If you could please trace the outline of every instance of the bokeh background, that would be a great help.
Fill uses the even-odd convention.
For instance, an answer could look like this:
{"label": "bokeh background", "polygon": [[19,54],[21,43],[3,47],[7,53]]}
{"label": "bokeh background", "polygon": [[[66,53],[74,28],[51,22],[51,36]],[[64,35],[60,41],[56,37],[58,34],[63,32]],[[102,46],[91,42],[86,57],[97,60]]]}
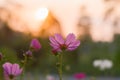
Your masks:
{"label": "bokeh background", "polygon": [[[50,47],[48,38],[56,33],[62,34],[65,38],[68,33],[74,33],[79,40],[80,40],[81,44],[78,48],[78,49],[72,52],[68,52],[64,54],[63,65],[63,74],[72,76],[75,73],[83,72],[88,76],[102,76],[115,77],[119,77],[120,73],[120,0],[0,0],[0,52],[5,56],[6,60],[7,60],[14,63],[16,62],[20,63],[20,62],[23,58],[22,54],[27,50],[28,50],[30,43],[31,39],[35,38],[39,39],[39,40],[42,45],[42,49],[39,51],[34,53],[34,57],[33,60],[29,61],[29,63],[27,66],[26,72],[29,73],[28,75],[33,73],[38,74],[46,75],[49,74],[57,74],[57,71],[55,67],[56,61],[56,60],[55,56],[51,55],[51,47]],[[94,61],[96,60],[110,60],[112,64],[112,66],[108,69],[106,69],[102,68],[102,69],[94,67]]]}

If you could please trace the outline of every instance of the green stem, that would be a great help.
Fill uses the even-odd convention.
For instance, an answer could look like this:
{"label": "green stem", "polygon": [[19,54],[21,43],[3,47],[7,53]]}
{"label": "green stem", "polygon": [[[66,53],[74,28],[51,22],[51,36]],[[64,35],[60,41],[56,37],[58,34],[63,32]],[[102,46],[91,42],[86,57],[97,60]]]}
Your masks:
{"label": "green stem", "polygon": [[62,80],[62,54],[61,52],[58,56],[58,64],[59,62],[58,67],[59,79],[60,80]]}
{"label": "green stem", "polygon": [[23,74],[22,72],[21,79],[19,80],[23,80],[23,77],[25,73],[25,67],[27,63],[27,57],[24,53],[23,55],[24,55],[23,65],[22,70],[23,68]]}
{"label": "green stem", "polygon": [[[24,55],[25,59],[24,60],[23,69],[25,69],[25,67],[27,63],[27,57],[28,56]],[[24,71],[25,70],[23,70],[23,71]]]}

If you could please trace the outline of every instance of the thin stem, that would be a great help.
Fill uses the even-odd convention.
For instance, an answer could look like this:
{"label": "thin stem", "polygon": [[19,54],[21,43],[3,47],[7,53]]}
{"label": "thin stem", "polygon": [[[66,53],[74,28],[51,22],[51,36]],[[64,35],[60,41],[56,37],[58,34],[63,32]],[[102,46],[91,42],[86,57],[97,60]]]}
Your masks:
{"label": "thin stem", "polygon": [[25,70],[25,67],[27,63],[27,57],[28,56],[24,55],[25,59],[24,57],[23,69]]}
{"label": "thin stem", "polygon": [[23,74],[22,72],[21,79],[19,80],[23,80],[23,77],[25,73],[25,67],[27,63],[27,55],[23,54],[24,56],[23,65],[22,70],[23,68]]}
{"label": "thin stem", "polygon": [[62,55],[61,52],[58,56],[58,70],[59,76],[59,80],[62,80]]}

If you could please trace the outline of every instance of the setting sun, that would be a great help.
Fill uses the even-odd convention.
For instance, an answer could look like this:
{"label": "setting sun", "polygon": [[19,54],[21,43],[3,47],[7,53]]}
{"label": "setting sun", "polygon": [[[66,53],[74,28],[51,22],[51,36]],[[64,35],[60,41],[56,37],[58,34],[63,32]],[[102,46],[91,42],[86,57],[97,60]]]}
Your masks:
{"label": "setting sun", "polygon": [[46,8],[42,8],[38,9],[35,13],[35,19],[38,20],[43,20],[48,16],[49,10]]}

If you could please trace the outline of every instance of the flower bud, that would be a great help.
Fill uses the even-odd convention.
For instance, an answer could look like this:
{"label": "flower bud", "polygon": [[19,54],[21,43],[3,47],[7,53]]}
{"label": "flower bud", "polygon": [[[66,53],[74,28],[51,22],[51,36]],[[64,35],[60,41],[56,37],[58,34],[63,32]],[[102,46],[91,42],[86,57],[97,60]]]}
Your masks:
{"label": "flower bud", "polygon": [[41,46],[40,42],[36,39],[32,39],[30,46],[30,48],[31,48],[36,51],[40,49],[41,47]]}
{"label": "flower bud", "polygon": [[25,54],[29,57],[32,57],[32,53],[29,49]]}

